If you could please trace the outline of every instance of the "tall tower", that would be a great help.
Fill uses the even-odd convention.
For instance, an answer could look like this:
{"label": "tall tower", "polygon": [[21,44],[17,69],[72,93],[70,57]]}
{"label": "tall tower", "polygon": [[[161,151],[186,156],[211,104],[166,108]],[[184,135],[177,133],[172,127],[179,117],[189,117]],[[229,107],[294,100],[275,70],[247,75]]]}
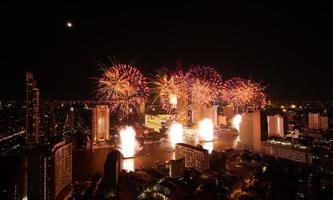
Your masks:
{"label": "tall tower", "polygon": [[267,140],[267,126],[268,128],[267,121],[267,115],[262,112],[263,111],[257,110],[256,111],[243,113],[242,120],[240,124],[240,140],[241,148],[254,151],[257,152],[261,152],[261,142],[265,140]]}
{"label": "tall tower", "polygon": [[38,142],[39,136],[39,120],[40,122],[39,115],[39,90],[37,86],[37,84],[33,77],[33,74],[29,72],[26,72],[26,113],[25,120],[26,126],[25,124],[26,136],[26,143],[29,144],[33,144]]}
{"label": "tall tower", "polygon": [[106,105],[97,105],[93,108],[92,115],[92,128],[93,140],[95,144],[98,141],[104,141],[109,139],[110,116],[110,110],[108,106]]}
{"label": "tall tower", "polygon": [[122,158],[120,151],[116,150],[112,150],[112,151],[108,153],[107,157],[104,164],[104,176],[101,183],[100,192],[104,198],[109,199],[118,199],[119,197],[118,185],[121,166]]}

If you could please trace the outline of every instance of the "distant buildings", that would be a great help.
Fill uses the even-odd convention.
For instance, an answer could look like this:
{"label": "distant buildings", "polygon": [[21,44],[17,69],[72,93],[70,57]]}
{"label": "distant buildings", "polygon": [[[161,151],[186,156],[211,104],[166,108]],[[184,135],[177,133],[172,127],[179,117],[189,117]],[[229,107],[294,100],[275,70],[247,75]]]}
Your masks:
{"label": "distant buildings", "polygon": [[25,120],[26,140],[27,144],[34,144],[38,142],[39,136],[39,124],[40,120],[39,111],[39,105],[40,101],[39,96],[39,90],[37,86],[36,80],[33,78],[33,74],[29,72],[26,72],[26,107]]}
{"label": "distant buildings", "polygon": [[185,167],[192,167],[201,170],[205,170],[209,169],[209,155],[208,150],[198,147],[183,143],[177,143],[175,149],[175,156],[176,160],[183,158],[185,159]]}
{"label": "distant buildings", "polygon": [[92,115],[92,130],[93,142],[95,143],[99,141],[104,141],[109,139],[109,135],[110,131],[109,132],[110,126],[110,110],[108,106],[106,105],[97,105],[93,108]]}
{"label": "distant buildings", "polygon": [[240,124],[240,148],[241,148],[257,152],[261,152],[261,143],[262,141],[267,139],[267,119],[262,111],[257,110],[257,111],[243,113],[242,120]]}
{"label": "distant buildings", "polygon": [[328,117],[326,116],[321,116],[320,113],[311,113],[311,111],[308,115],[309,127],[309,129],[328,129]]}
{"label": "distant buildings", "polygon": [[273,116],[267,116],[268,130],[268,137],[276,136],[279,137],[284,137],[284,118],[279,115],[275,115]]}
{"label": "distant buildings", "polygon": [[145,127],[152,129],[156,132],[161,132],[161,131],[164,127],[165,123],[171,118],[171,115],[166,114],[154,115],[150,115],[146,114],[145,117]]}
{"label": "distant buildings", "polygon": [[312,155],[311,151],[308,147],[300,145],[296,145],[286,142],[282,141],[278,141],[270,140],[272,141],[267,141],[263,142],[263,146],[262,153],[272,156],[278,157],[304,163],[312,164]]}

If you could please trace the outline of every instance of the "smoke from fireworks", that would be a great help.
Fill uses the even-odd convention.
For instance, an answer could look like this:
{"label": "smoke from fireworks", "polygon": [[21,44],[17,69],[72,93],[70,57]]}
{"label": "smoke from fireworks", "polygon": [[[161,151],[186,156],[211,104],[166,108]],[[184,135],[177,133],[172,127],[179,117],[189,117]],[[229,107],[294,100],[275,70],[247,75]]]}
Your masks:
{"label": "smoke from fireworks", "polygon": [[238,77],[228,80],[224,85],[222,95],[222,99],[228,103],[232,103],[234,106],[239,107],[246,107],[261,108],[265,106],[266,102],[266,97],[264,93],[264,89],[265,89],[261,84],[254,82],[250,80],[242,79]]}
{"label": "smoke from fireworks", "polygon": [[102,101],[105,101],[111,105],[111,111],[116,112],[123,118],[127,118],[131,115],[137,114],[140,104],[146,100],[147,100],[149,92],[146,79],[138,69],[130,65],[120,64],[117,64],[105,69],[104,75],[99,79],[98,95]]}
{"label": "smoke from fireworks", "polygon": [[168,136],[169,142],[170,142],[172,147],[174,148],[175,147],[177,143],[182,143],[183,141],[183,131],[184,133],[183,126],[179,123],[173,123],[170,127],[168,132]]}

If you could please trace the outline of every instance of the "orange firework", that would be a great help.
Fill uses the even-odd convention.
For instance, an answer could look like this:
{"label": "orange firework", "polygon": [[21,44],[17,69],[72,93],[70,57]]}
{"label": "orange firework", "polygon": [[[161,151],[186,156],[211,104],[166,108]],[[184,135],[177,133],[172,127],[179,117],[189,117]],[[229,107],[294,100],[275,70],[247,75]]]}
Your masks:
{"label": "orange firework", "polygon": [[98,95],[102,101],[110,104],[112,112],[115,112],[119,114],[121,118],[127,118],[132,115],[136,115],[140,104],[147,100],[149,92],[146,79],[140,71],[136,68],[130,65],[120,64],[116,64],[106,68],[103,76],[99,80]]}

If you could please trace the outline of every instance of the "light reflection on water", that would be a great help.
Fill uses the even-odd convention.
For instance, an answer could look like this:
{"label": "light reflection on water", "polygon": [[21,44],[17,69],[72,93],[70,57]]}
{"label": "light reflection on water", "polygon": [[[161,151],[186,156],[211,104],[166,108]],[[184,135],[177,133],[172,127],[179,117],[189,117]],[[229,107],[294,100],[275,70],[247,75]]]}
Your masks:
{"label": "light reflection on water", "polygon": [[[144,167],[154,167],[157,162],[164,162],[175,158],[175,153],[172,148],[168,142],[163,143],[147,144],[143,145],[141,150],[135,154],[135,158],[123,159],[123,164],[122,162],[123,169],[130,170],[138,169]],[[96,173],[103,174],[104,168],[104,164],[107,154],[112,148],[104,148],[102,149],[97,149],[93,151],[87,150],[77,151],[73,153],[73,180],[82,180],[88,177],[92,176]],[[202,146],[210,152],[214,149],[215,150],[225,149],[235,147],[238,140],[237,136],[230,134],[221,134],[212,142],[201,143]],[[193,142],[193,145],[197,145],[199,142]]]}
{"label": "light reflection on water", "polygon": [[122,162],[122,169],[129,171],[134,171],[135,167],[134,169],[134,158],[126,158],[128,159],[123,159]]}

